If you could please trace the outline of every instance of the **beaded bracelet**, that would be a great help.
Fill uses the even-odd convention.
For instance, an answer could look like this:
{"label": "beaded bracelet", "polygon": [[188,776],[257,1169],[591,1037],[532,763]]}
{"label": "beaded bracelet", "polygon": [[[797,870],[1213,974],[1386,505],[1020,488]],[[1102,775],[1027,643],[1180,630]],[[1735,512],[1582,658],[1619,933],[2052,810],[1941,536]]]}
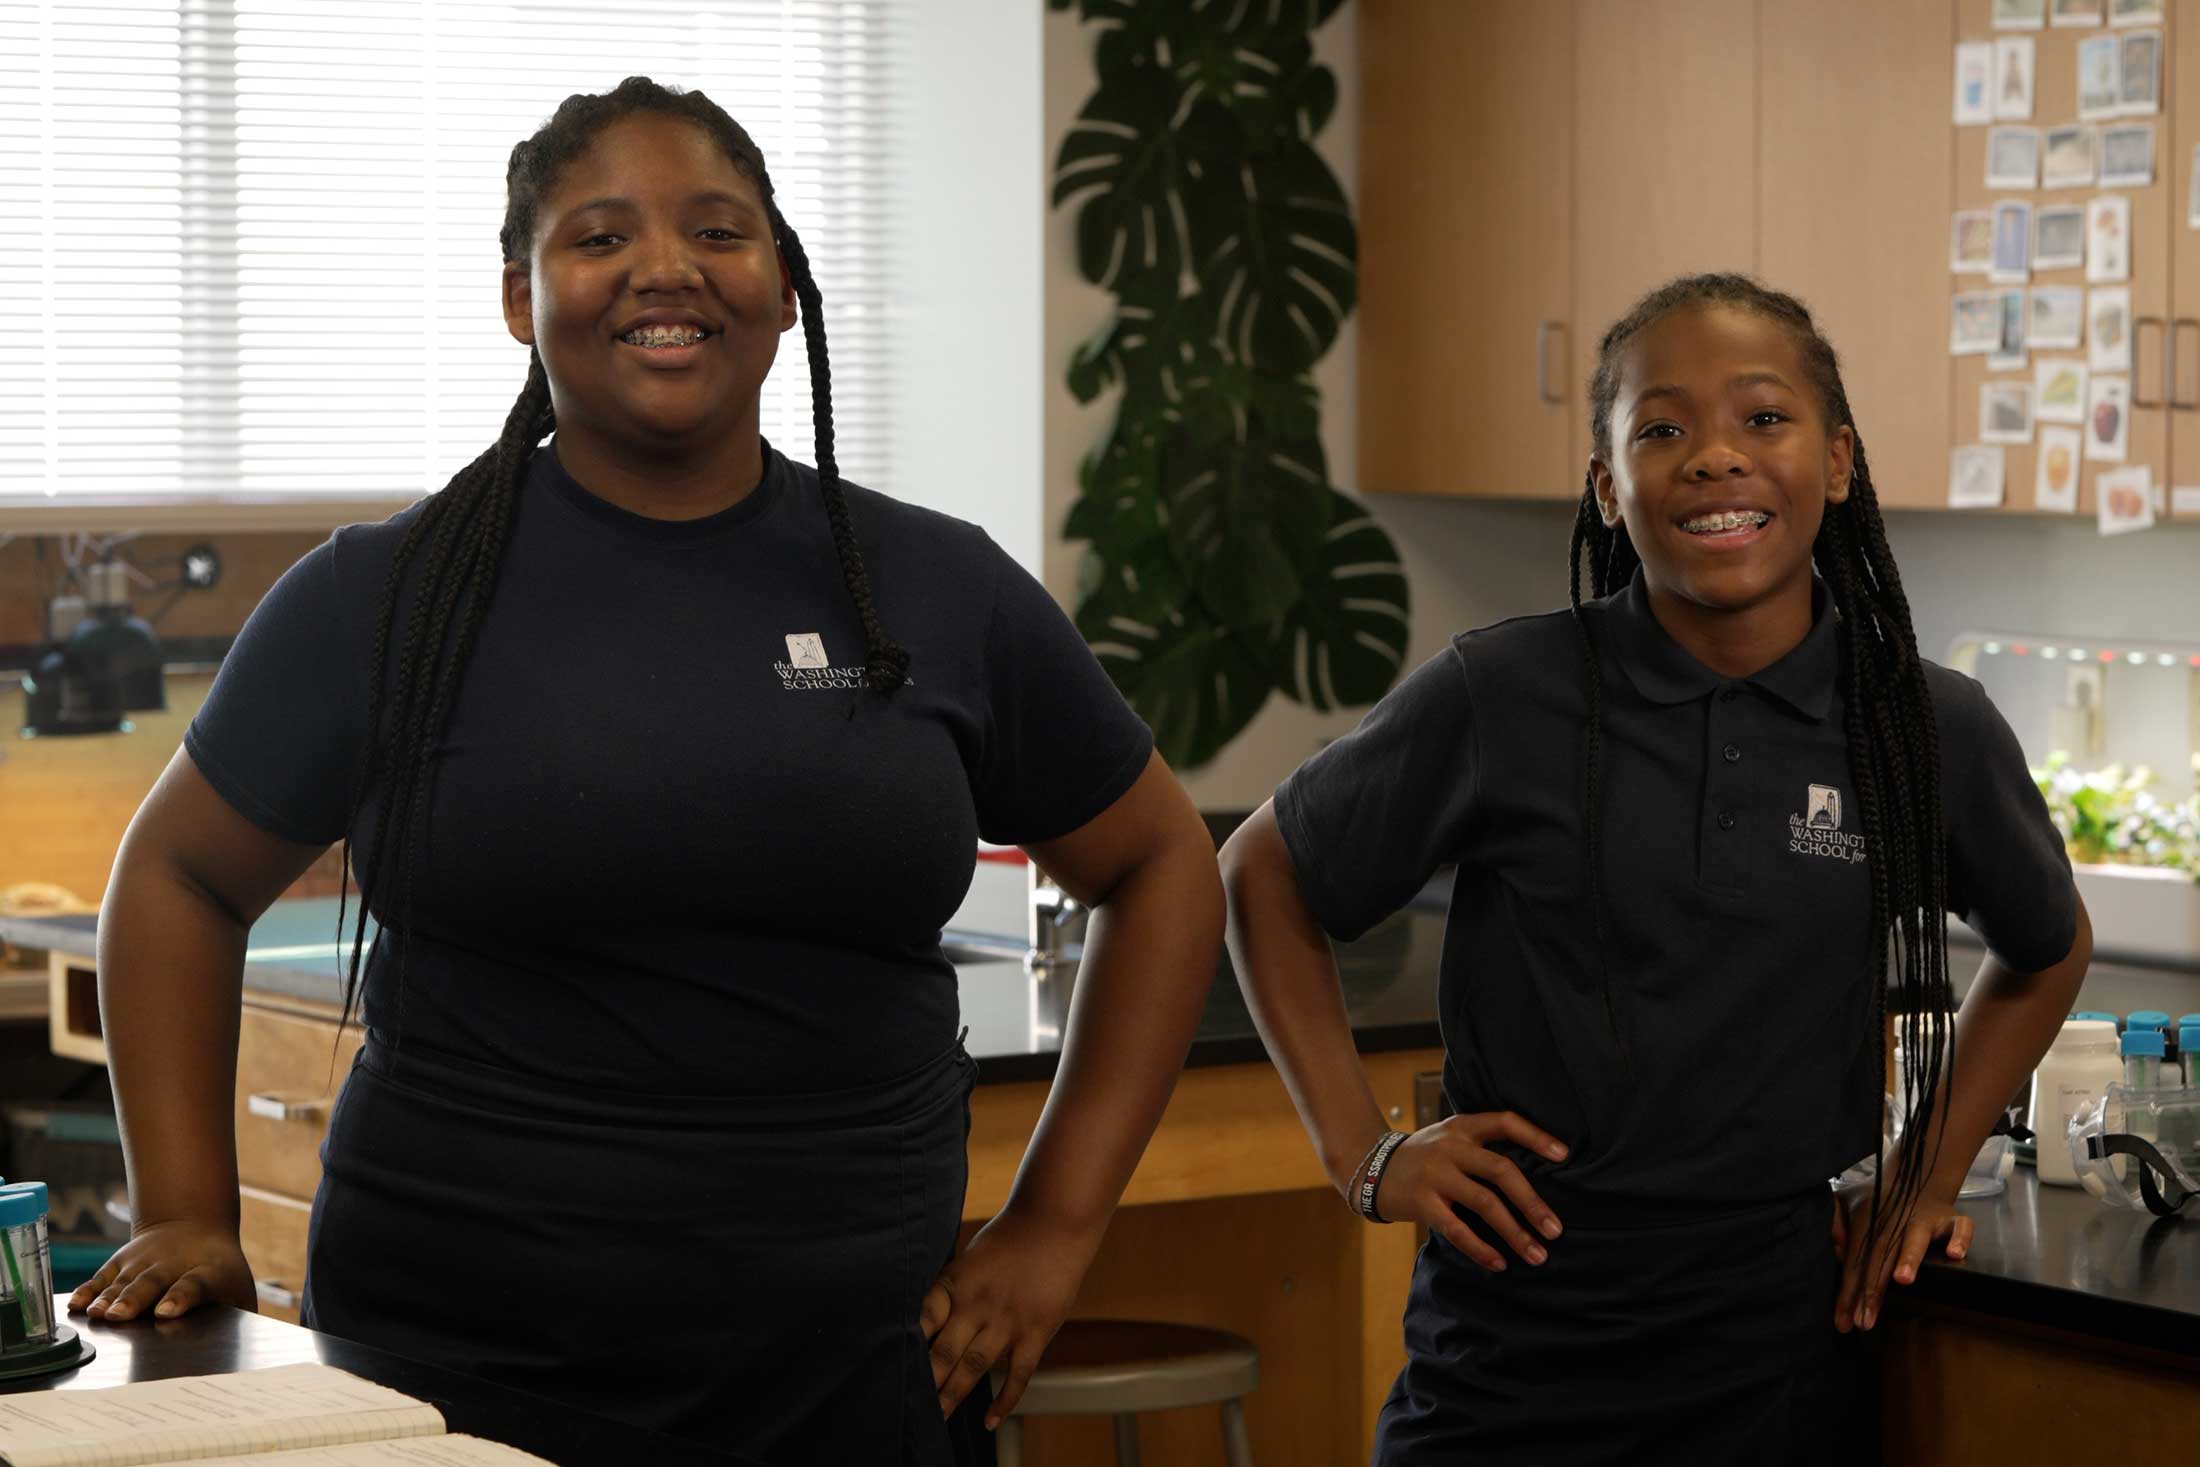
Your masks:
{"label": "beaded bracelet", "polygon": [[1355,1211],[1365,1219],[1378,1223],[1389,1222],[1377,1210],[1375,1204],[1381,1178],[1393,1153],[1407,1137],[1408,1133],[1393,1130],[1385,1133],[1358,1168],[1356,1185],[1350,1201]]}

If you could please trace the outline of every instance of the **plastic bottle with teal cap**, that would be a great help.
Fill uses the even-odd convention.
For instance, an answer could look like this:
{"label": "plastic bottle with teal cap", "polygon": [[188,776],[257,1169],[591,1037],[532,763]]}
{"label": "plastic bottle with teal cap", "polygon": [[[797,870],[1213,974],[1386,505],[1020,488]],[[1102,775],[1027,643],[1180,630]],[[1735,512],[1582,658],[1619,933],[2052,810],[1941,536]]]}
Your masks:
{"label": "plastic bottle with teal cap", "polygon": [[43,1346],[53,1339],[52,1294],[46,1227],[48,1192],[43,1182],[0,1185],[0,1288],[6,1295],[0,1302],[0,1350]]}

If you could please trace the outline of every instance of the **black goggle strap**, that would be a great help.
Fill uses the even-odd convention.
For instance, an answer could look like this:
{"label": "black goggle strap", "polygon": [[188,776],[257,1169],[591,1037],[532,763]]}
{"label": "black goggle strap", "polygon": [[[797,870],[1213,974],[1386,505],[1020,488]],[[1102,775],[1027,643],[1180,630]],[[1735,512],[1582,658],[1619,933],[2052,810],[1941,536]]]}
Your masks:
{"label": "black goggle strap", "polygon": [[[2150,1211],[2161,1217],[2176,1216],[2185,1204],[2200,1193],[2184,1185],[2172,1164],[2147,1139],[2123,1133],[2086,1137],[2088,1159],[2099,1159],[2118,1154],[2132,1157],[2141,1164],[2139,1182],[2142,1199]],[[2158,1178],[2167,1182],[2167,1196]]]}

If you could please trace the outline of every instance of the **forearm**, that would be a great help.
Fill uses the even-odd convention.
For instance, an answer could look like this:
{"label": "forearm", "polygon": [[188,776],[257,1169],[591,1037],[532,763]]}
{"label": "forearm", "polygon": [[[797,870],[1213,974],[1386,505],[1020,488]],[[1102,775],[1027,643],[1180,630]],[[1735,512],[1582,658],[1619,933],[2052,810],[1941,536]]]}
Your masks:
{"label": "forearm", "polygon": [[[1955,1196],[1971,1163],[2008,1101],[2038,1064],[2074,1004],[2091,958],[2092,938],[2089,921],[2081,905],[2076,936],[2070,953],[2058,964],[2034,974],[2018,973],[1988,954],[1956,1015],[1952,1080],[1944,1089],[1945,1128],[1929,1166],[1927,1188],[1933,1195]],[[1935,1114],[1921,1126],[1923,1144],[1931,1146],[1942,1116]]]}
{"label": "forearm", "polygon": [[236,1225],[238,1202],[233,1112],[242,964],[248,928],[192,883],[152,861],[134,860],[125,844],[100,913],[97,962],[102,1026],[126,1161],[134,1216],[140,1224],[185,1219]]}
{"label": "forearm", "polygon": [[1229,948],[1238,981],[1257,1028],[1332,1183],[1343,1192],[1361,1161],[1388,1127],[1354,1042],[1334,954],[1324,933],[1302,896],[1271,807],[1264,806],[1231,841],[1225,856]]}
{"label": "forearm", "polygon": [[1211,846],[1195,819],[1180,838],[1130,873],[1091,911],[1057,1075],[1008,1201],[1008,1210],[1034,1215],[1098,1238],[1165,1110],[1214,978],[1222,925],[1222,901]]}

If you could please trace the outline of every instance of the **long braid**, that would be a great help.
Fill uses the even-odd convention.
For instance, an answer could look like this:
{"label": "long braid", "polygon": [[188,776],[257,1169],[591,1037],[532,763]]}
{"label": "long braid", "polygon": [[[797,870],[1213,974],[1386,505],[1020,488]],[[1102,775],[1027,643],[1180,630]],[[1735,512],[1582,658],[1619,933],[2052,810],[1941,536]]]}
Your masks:
{"label": "long braid", "polygon": [[1595,640],[1582,610],[1581,561],[1585,547],[1591,556],[1592,592],[1599,597],[1609,594],[1604,566],[1609,564],[1613,532],[1598,512],[1592,478],[1587,484],[1573,527],[1569,550],[1570,608],[1582,651],[1587,709],[1583,746],[1583,803],[1586,834],[1583,855],[1586,884],[1597,948],[1601,996],[1609,1028],[1624,1059],[1629,1052],[1620,1024],[1610,974],[1602,886],[1600,762],[1601,758],[1601,669]]}
{"label": "long braid", "polygon": [[887,634],[876,608],[834,455],[834,436],[828,358],[821,297],[799,238],[779,213],[776,204],[769,204],[771,221],[799,302],[811,377],[816,464],[821,491],[845,585],[856,606],[866,641],[866,684],[875,691],[891,691],[906,682],[910,655]]}
{"label": "long braid", "polygon": [[[1679,278],[1645,297],[1604,336],[1591,386],[1593,456],[1610,463],[1611,423],[1623,347],[1642,330],[1676,310],[1726,305],[1757,312],[1790,330],[1819,395],[1829,431],[1847,426],[1855,436],[1848,496],[1827,508],[1813,551],[1838,616],[1839,678],[1848,761],[1866,839],[1871,888],[1866,968],[1882,1092],[1889,1077],[1876,1036],[1885,1032],[1891,1002],[1898,1014],[1907,1102],[1904,1124],[1912,1136],[1954,1071],[1948,1020],[1954,1005],[1945,949],[1946,843],[1942,828],[1938,727],[1908,604],[1887,538],[1865,451],[1840,378],[1837,356],[1800,301],[1739,275],[1708,275]],[[1594,596],[1606,597],[1626,584],[1639,560],[1623,526],[1604,525],[1591,477],[1583,492],[1569,544],[1571,602],[1583,646],[1589,729],[1585,733],[1585,849],[1601,964],[1605,946],[1597,865],[1601,821],[1596,799],[1601,679],[1580,595],[1580,565],[1586,554]],[[1869,1255],[1900,1242],[1932,1166],[1945,1128],[1945,1115],[1927,1145],[1905,1145],[1874,1195],[1867,1227],[1854,1245]]]}

